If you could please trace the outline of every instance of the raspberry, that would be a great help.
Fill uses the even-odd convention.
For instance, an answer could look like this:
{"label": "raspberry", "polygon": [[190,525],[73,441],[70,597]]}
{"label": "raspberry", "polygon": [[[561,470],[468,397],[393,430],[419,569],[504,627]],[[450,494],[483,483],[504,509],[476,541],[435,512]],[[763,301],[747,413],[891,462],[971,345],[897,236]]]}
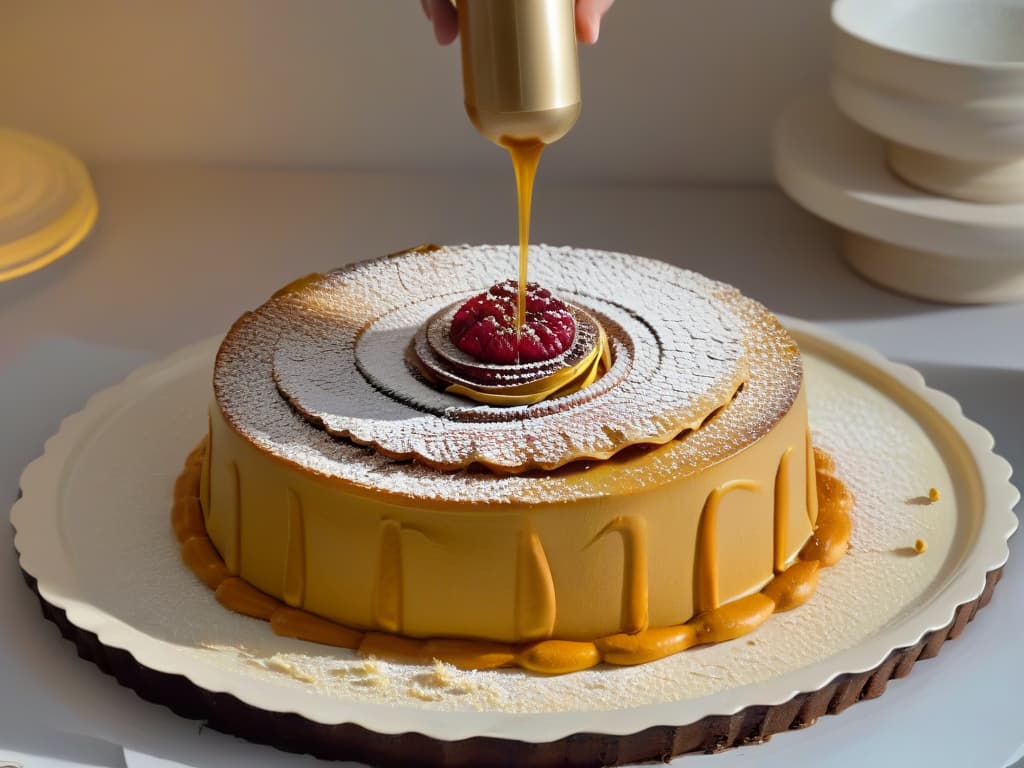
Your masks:
{"label": "raspberry", "polygon": [[[493,286],[486,292],[473,297],[455,312],[449,336],[459,349],[482,362],[505,365],[517,363],[516,328],[518,281],[509,280]],[[535,283],[527,283],[526,316],[518,351],[518,363],[530,363],[550,360],[568,350],[574,341],[576,329],[575,322],[566,305],[551,296],[550,292]]]}

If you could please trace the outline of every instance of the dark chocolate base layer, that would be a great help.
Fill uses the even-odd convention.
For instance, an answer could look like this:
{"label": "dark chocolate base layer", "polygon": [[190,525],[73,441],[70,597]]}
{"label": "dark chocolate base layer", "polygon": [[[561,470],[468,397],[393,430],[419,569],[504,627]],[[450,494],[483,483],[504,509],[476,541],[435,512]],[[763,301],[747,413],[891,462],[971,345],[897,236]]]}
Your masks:
{"label": "dark chocolate base layer", "polygon": [[1001,568],[989,572],[982,595],[958,607],[952,622],[943,629],[932,631],[911,647],[895,650],[878,666],[866,672],[840,675],[827,685],[815,691],[800,693],[781,705],[751,706],[733,715],[712,715],[685,726],[656,726],[631,735],[615,736],[583,732],[543,744],[484,737],[446,743],[417,733],[381,735],[354,724],[327,725],[312,722],[296,714],[271,712],[248,705],[230,694],[209,692],[180,675],[158,672],[139,664],[127,651],[103,645],[95,634],[73,626],[63,610],[47,602],[39,593],[35,578],[23,571],[26,582],[39,599],[44,616],[56,624],[64,637],[76,646],[79,656],[91,662],[148,701],[166,706],[180,716],[201,721],[213,729],[290,752],[310,754],[322,759],[359,761],[378,766],[454,766],[472,768],[480,766],[540,768],[546,766],[579,767],[666,761],[684,753],[721,751],[733,747],[764,742],[776,733],[811,726],[823,715],[839,713],[862,699],[876,698],[885,692],[888,680],[907,676],[918,660],[936,657],[945,641],[955,639],[981,608],[988,604],[1002,572]]}

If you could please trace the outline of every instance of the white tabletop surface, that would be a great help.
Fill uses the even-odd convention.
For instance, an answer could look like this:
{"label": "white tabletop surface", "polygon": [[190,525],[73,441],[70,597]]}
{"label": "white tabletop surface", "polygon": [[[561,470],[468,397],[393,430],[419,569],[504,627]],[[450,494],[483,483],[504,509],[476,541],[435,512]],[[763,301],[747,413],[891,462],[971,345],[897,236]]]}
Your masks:
{"label": "white tabletop surface", "polygon": [[[102,211],[96,232],[73,254],[37,273],[0,286],[0,499],[14,500],[20,468],[40,452],[43,439],[96,388],[112,383],[137,364],[226,329],[234,319],[292,278],[424,242],[508,242],[516,236],[512,178],[498,180],[128,165],[93,169]],[[998,451],[1018,467],[1024,466],[1024,305],[956,307],[929,304],[888,293],[858,279],[834,254],[831,228],[802,212],[775,189],[583,186],[545,184],[542,171],[535,202],[534,241],[626,251],[667,260],[734,284],[776,311],[821,323],[919,368],[931,385],[959,397],[967,414],[994,432]],[[10,547],[0,547],[0,602],[5,627],[0,644],[0,764],[130,766],[312,765],[311,758],[293,758],[205,730],[158,707],[143,704],[75,655],[38,612],[20,579]],[[767,745],[681,763],[696,766],[775,765],[814,753],[816,765],[852,766],[902,755],[899,765],[1003,767],[1024,746],[1024,717],[993,707],[984,729],[955,736],[939,718],[960,707],[985,707],[986,696],[1001,700],[1024,687],[1021,635],[1002,636],[1024,601],[1024,578],[1017,579],[1012,561],[1024,551],[1014,539],[1009,567],[992,603],[961,638],[884,694],[800,733],[780,735]],[[1005,647],[1012,649],[998,667],[991,661]]]}

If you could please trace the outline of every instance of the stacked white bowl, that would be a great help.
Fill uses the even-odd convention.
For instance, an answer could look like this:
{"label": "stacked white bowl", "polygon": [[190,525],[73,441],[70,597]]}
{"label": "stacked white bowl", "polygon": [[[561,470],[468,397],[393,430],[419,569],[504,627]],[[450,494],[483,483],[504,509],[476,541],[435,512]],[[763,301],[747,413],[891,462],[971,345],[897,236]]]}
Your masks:
{"label": "stacked white bowl", "polygon": [[776,173],[783,188],[801,204],[844,230],[843,251],[850,264],[869,279],[901,292],[946,302],[990,302],[1024,300],[1024,0],[836,0],[832,8],[833,48],[832,100],[823,94],[794,104],[779,120],[775,144]]}

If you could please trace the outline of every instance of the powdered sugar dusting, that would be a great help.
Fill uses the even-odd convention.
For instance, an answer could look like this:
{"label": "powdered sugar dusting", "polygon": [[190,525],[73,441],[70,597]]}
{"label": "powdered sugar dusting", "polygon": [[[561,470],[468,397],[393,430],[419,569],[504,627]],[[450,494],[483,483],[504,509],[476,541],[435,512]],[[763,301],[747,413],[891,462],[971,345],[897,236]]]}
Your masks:
{"label": "powdered sugar dusting", "polygon": [[[403,360],[411,333],[415,333],[421,317],[435,303],[429,299],[425,304],[401,307],[382,317],[362,334],[356,342],[355,363],[367,383],[395,399],[405,402],[415,413],[409,415],[421,428],[430,430],[431,426],[451,437],[455,455],[462,455],[457,446],[466,444],[466,434],[481,429],[468,423],[505,422],[536,420],[574,407],[608,391],[624,378],[633,365],[632,345],[614,337],[615,359],[612,369],[586,390],[571,396],[543,402],[530,407],[487,407],[430,387]],[[310,347],[308,336],[281,345],[275,355],[275,376],[282,391],[289,392],[294,385],[307,390],[296,406],[306,415],[308,402],[319,399],[327,403],[342,402],[331,392],[312,392],[300,373],[305,366],[321,366],[320,362],[309,357],[316,355],[323,342],[315,339]],[[316,412],[313,418],[324,421],[328,430],[339,434],[338,422],[351,422],[361,417],[357,414],[324,416]],[[633,321],[633,332],[643,333],[645,327]],[[427,414],[441,417],[440,421],[424,418]],[[382,444],[387,446],[400,441],[396,439]],[[301,354],[302,363],[293,365]],[[536,431],[541,425],[533,423],[532,428]],[[352,435],[362,435],[358,429]],[[332,382],[332,391],[338,386]]]}
{"label": "powdered sugar dusting", "polygon": [[[606,395],[566,410],[565,429],[550,429],[550,417],[467,424],[463,444],[451,438],[464,424],[451,418],[449,408],[476,409],[463,401],[431,390],[400,365],[393,372],[403,391],[434,411],[427,414],[370,385],[338,344],[323,344],[339,327],[366,331],[381,319],[383,308],[394,307],[394,319],[379,329],[397,347],[406,329],[462,296],[485,289],[515,256],[511,247],[455,247],[401,255],[359,264],[274,299],[237,322],[219,352],[214,384],[219,404],[229,422],[257,446],[314,473],[404,497],[442,499],[455,503],[532,503],[620,493],[631,486],[649,487],[704,467],[745,447],[767,432],[789,408],[801,384],[801,366],[796,345],[767,310],[727,286],[663,263],[626,255],[562,248],[537,248],[533,254],[538,280],[580,303],[598,307],[629,329],[632,342],[646,350],[633,359],[634,378],[627,377]],[[693,411],[700,419],[726,401],[734,389],[714,390],[726,372],[747,364],[748,381],[732,403],[710,424],[655,450],[655,458],[641,469],[628,461],[591,473],[582,461],[554,473],[504,477],[471,468],[445,474],[416,463],[403,463],[333,436],[301,416],[277,393],[274,365],[285,389],[295,398],[295,389],[330,393],[331,407],[316,415],[328,427],[374,446],[401,436],[412,455],[431,455],[441,464],[465,461],[465,451],[497,457],[496,463],[533,456],[587,455],[588,447],[613,444],[624,425],[652,433],[677,424],[649,405],[639,418],[629,411],[649,400],[693,404],[696,393],[712,391],[718,396]],[[614,391],[625,420],[584,417]],[[427,419],[443,425],[443,429],[406,428]],[[453,286],[457,274],[459,291],[440,294],[436,285]],[[330,424],[340,413],[350,422]]]}
{"label": "powdered sugar dusting", "polygon": [[[328,314],[306,312],[302,290],[281,300],[285,326],[274,353],[274,377],[283,395],[304,415],[334,435],[375,447],[391,457],[415,459],[450,471],[477,463],[503,470],[552,469],[583,457],[606,457],[637,442],[662,442],[701,423],[712,411],[727,403],[747,375],[739,321],[727,308],[711,300],[695,279],[666,282],[644,269],[645,262],[587,258],[573,251],[549,262],[544,284],[567,300],[611,317],[627,334],[612,377],[595,388],[534,405],[507,408],[479,405],[433,390],[410,372],[403,355],[419,328],[453,299],[449,288],[464,293],[456,303],[477,293],[475,286],[464,283],[462,261],[468,257],[488,264],[487,273],[500,274],[501,250],[449,250],[447,263],[436,265],[438,278],[409,292],[395,282],[395,273],[382,261],[376,273],[361,273],[361,281],[374,280],[378,318],[365,327],[364,307],[352,315],[347,311],[353,281],[347,273],[338,273],[307,289],[318,293],[318,302],[332,302],[338,309]],[[613,304],[584,295],[602,285]],[[423,259],[423,254],[411,254],[405,258]]]}

